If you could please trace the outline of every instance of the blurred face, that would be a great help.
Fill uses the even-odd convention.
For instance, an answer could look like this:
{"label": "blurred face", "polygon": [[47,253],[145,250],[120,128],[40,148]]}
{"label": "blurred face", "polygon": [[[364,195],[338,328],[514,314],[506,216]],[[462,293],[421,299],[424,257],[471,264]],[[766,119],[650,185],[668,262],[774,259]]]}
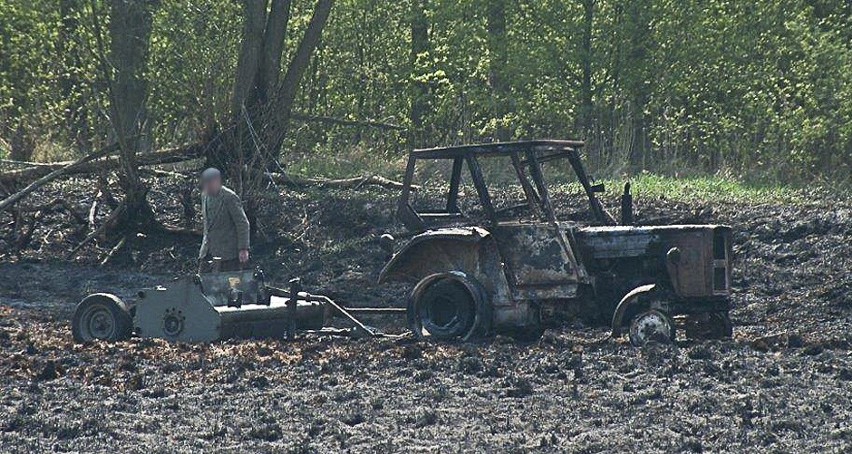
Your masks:
{"label": "blurred face", "polygon": [[221,177],[215,177],[202,182],[202,191],[206,194],[214,195],[218,193],[221,188],[222,184]]}

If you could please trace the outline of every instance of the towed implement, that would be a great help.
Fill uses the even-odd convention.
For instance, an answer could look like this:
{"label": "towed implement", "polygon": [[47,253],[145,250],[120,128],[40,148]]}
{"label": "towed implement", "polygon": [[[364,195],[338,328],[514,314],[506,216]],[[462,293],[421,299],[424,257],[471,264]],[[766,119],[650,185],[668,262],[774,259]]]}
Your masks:
{"label": "towed implement", "polygon": [[[262,270],[233,272],[217,272],[176,279],[169,284],[139,291],[134,304],[128,304],[116,295],[105,293],[90,294],[77,305],[72,322],[72,333],[76,342],[87,342],[97,340],[122,340],[134,335],[144,338],[159,338],[174,342],[208,342],[232,338],[293,338],[298,332],[311,332],[348,335],[354,337],[379,337],[384,335],[363,324],[354,314],[358,312],[383,313],[400,312],[393,308],[345,308],[326,296],[304,292],[298,279],[291,279],[289,289],[281,289],[265,284]],[[342,329],[328,328],[329,321],[335,317],[343,318],[349,326]]]}

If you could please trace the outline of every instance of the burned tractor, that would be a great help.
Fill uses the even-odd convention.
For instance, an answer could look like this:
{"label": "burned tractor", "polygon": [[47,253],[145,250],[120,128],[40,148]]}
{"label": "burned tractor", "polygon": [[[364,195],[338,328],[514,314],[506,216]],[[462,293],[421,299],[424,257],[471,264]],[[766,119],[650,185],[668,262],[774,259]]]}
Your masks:
{"label": "burned tractor", "polygon": [[[355,313],[396,313],[398,308],[346,308],[325,296],[304,292],[299,279],[293,279],[286,290],[266,284],[262,270],[253,271],[215,272],[179,278],[167,284],[139,291],[133,303],[126,303],[116,295],[105,293],[95,293],[84,298],[77,306],[72,321],[72,333],[75,341],[83,343],[98,340],[116,341],[128,338],[132,335],[145,338],[158,338],[173,342],[209,342],[233,338],[293,338],[298,333],[312,332],[359,337],[378,337],[383,335],[356,319]],[[348,326],[343,328],[333,328],[327,325],[332,317],[344,318]]]}
{"label": "burned tractor", "polygon": [[[684,327],[688,338],[727,338],[733,333],[729,316],[731,288],[731,228],[719,225],[634,226],[629,182],[622,195],[621,223],[605,210],[598,196],[605,187],[593,184],[586,172],[579,152],[582,141],[538,140],[415,150],[410,153],[397,215],[415,235],[393,255],[380,274],[379,282],[404,281],[413,286],[407,308],[409,327],[416,336],[440,339],[467,339],[492,333],[537,333],[549,321],[565,314],[610,323],[614,335],[628,334],[634,346],[653,340],[674,340],[677,327]],[[437,202],[412,189],[418,177],[436,179],[446,188]],[[555,178],[562,188],[576,188],[574,199],[554,201],[548,185]],[[559,216],[553,203],[581,205],[582,211]]]}

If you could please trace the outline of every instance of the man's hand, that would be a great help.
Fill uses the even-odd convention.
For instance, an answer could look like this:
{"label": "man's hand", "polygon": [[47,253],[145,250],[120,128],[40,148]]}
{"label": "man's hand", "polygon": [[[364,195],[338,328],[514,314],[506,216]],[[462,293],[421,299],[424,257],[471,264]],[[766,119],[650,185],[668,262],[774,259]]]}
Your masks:
{"label": "man's hand", "polygon": [[248,262],[249,260],[249,252],[247,249],[243,249],[239,251],[239,261],[244,264]]}

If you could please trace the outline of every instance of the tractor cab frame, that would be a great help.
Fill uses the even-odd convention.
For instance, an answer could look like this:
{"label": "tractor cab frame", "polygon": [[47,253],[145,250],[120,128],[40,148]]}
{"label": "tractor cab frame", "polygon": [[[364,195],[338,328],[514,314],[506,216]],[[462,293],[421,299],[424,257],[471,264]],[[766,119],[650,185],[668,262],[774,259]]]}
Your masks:
{"label": "tractor cab frame", "polygon": [[[592,184],[578,152],[584,142],[565,140],[537,140],[532,141],[507,142],[416,150],[410,154],[401,195],[398,204],[398,213],[401,221],[412,231],[421,231],[433,226],[465,220],[458,203],[463,172],[466,168],[488,220],[493,225],[498,225],[500,211],[510,211],[522,208],[528,209],[540,221],[553,222],[557,220],[544,174],[542,165],[552,161],[567,160],[587,196],[590,210],[596,221],[602,225],[615,225],[616,221],[604,208],[596,194],[604,191],[604,185]],[[413,208],[410,201],[417,163],[426,160],[452,160],[452,169],[444,210],[418,211]],[[526,198],[518,204],[498,211],[495,207],[479,161],[498,157],[508,157]]]}

